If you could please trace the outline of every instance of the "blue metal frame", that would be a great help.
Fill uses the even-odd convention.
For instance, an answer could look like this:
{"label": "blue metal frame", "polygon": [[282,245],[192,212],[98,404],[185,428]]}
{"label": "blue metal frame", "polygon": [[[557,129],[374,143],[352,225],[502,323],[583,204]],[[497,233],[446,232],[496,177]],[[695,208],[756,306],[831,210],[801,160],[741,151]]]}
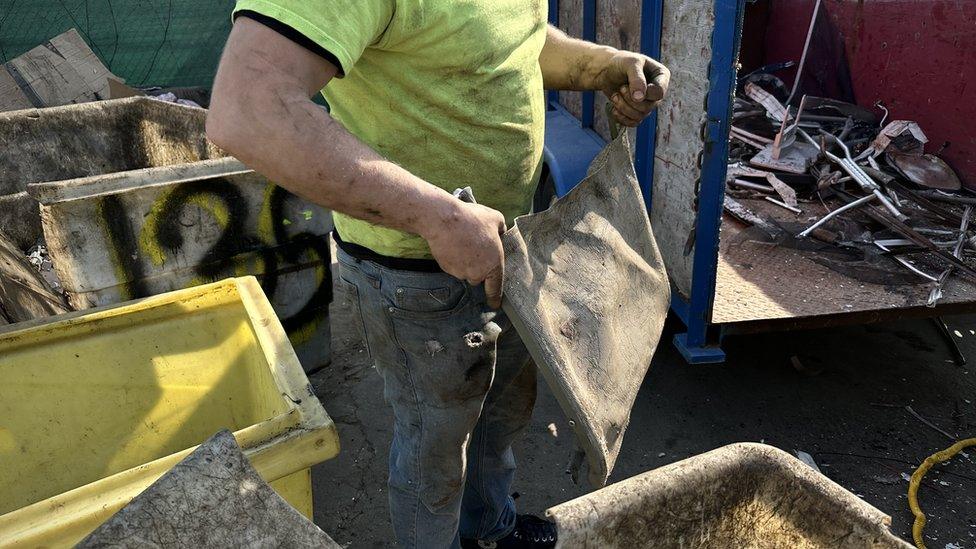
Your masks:
{"label": "blue metal frame", "polygon": [[725,190],[732,101],[736,83],[736,68],[744,10],[744,0],[715,0],[715,26],[712,37],[712,57],[709,70],[709,92],[707,98],[707,116],[695,232],[695,243],[691,290],[686,309],[684,302],[674,308],[687,327],[687,333],[675,335],[674,343],[688,363],[715,363],[724,361],[725,355],[719,346],[720,335],[711,337],[715,330],[710,330],[710,316],[714,299],[719,248],[719,237]]}
{"label": "blue metal frame", "polygon": [[[635,166],[645,203],[648,216],[652,207],[655,156],[658,120],[658,113],[656,109],[637,129]],[[663,0],[642,0],[641,23],[641,53],[655,59],[661,59],[661,39],[663,20]]]}
{"label": "blue metal frame", "polygon": [[[689,364],[724,362],[725,355],[720,347],[721,331],[709,323],[715,291],[719,238],[727,163],[732,100],[736,82],[736,68],[745,0],[714,0],[716,24],[712,36],[712,58],[709,70],[709,92],[707,98],[705,135],[695,228],[695,244],[690,295],[686,300],[675,288],[670,307],[686,326],[687,332],[675,336],[674,343]],[[605,143],[592,129],[594,100],[593,92],[584,92],[582,120],[577,120],[560,105],[558,92],[549,92],[548,100],[545,159],[555,183],[557,197],[564,195],[584,177],[589,164]],[[638,126],[635,166],[649,216],[651,209],[657,129],[657,112]],[[641,52],[649,56],[660,59],[663,10],[663,0],[642,0]],[[589,41],[595,38],[595,0],[583,0],[583,37]],[[549,21],[558,26],[558,0],[549,0]]]}
{"label": "blue metal frame", "polygon": [[557,103],[550,106],[550,110],[546,113],[546,135],[544,153],[544,160],[554,183],[556,197],[562,197],[584,178],[591,162],[606,144],[602,137],[590,128],[582,128],[580,122],[562,106]]}
{"label": "blue metal frame", "polygon": [[[563,196],[584,177],[589,164],[605,143],[602,137],[593,130],[594,109],[595,101],[594,92],[584,92],[582,106],[582,120],[577,120],[559,103],[559,92],[551,91],[546,95],[548,104],[545,160],[555,183],[556,196]],[[637,127],[636,157],[635,166],[648,214],[651,209],[654,162],[657,131],[657,111]],[[641,53],[659,59],[661,50],[660,40],[662,28],[663,0],[642,0],[641,41]],[[583,38],[589,40],[595,40],[596,0],[583,0]],[[559,22],[559,0],[548,0],[549,22],[557,27]],[[600,147],[594,150],[591,144],[595,140]],[[574,144],[579,148],[571,148]]]}
{"label": "blue metal frame", "polygon": [[[587,41],[596,42],[596,0],[583,0],[582,5],[583,10],[582,33],[582,38]],[[581,124],[583,128],[593,128],[595,110],[595,93],[592,91],[587,91],[582,94]]]}

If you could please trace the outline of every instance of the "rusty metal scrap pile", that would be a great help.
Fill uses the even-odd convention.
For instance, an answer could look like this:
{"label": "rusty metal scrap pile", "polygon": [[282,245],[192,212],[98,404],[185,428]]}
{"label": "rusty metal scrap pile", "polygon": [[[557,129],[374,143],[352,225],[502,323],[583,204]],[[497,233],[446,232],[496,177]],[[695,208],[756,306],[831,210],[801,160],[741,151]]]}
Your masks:
{"label": "rusty metal scrap pile", "polygon": [[[887,111],[880,103],[875,105],[878,112],[834,99],[804,96],[792,106],[781,81],[768,73],[747,77],[734,103],[725,207],[726,212],[738,221],[756,227],[783,245],[799,246],[801,241],[811,239],[832,247],[883,256],[918,282],[932,284],[929,305],[939,302],[945,281],[956,274],[976,282],[976,224],[971,223],[976,193],[964,187],[956,173],[937,155],[924,153],[927,137],[917,123],[904,120],[889,121]],[[785,224],[780,215],[763,215],[760,208],[746,205],[754,199],[773,204],[796,221]]]}

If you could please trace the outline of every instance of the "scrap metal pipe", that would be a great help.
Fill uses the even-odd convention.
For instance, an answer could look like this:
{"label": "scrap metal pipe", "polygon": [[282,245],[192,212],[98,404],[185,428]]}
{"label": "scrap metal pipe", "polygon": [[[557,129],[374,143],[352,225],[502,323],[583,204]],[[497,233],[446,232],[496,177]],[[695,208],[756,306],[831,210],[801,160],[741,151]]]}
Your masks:
{"label": "scrap metal pipe", "polygon": [[[852,159],[848,147],[841,141],[831,134],[826,133],[823,135],[829,137],[843,149],[846,158],[838,157],[824,148],[821,149],[827,158],[838,165],[861,186],[864,191],[870,192],[897,218],[903,222],[908,217],[901,213],[881,192],[881,187]],[[811,144],[815,146],[821,146],[808,134],[801,129],[796,130]]]}
{"label": "scrap metal pipe", "polygon": [[834,210],[822,218],[805,230],[797,235],[800,238],[807,238],[812,232],[837,215],[860,206],[878,197],[874,194],[870,194]]}
{"label": "scrap metal pipe", "polygon": [[740,179],[735,179],[728,182],[731,183],[730,184],[741,187],[764,192],[774,193],[775,189],[771,186],[754,183],[750,182]]}

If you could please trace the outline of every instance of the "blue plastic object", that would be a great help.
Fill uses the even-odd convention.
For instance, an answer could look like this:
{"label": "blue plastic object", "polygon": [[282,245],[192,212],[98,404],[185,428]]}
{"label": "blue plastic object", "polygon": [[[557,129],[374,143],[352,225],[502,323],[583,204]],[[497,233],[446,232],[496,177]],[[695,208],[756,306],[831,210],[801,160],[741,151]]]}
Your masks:
{"label": "blue plastic object", "polygon": [[555,185],[555,194],[559,197],[563,196],[584,178],[591,162],[605,145],[603,139],[591,129],[582,127],[579,121],[561,106],[555,105],[546,113],[546,132],[544,152],[544,161],[548,167],[550,175]]}

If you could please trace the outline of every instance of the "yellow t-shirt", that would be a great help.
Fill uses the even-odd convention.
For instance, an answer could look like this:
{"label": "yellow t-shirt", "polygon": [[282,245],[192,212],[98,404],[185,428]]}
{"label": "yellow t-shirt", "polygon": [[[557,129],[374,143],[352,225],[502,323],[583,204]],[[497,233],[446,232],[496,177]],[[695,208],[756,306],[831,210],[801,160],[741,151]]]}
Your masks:
{"label": "yellow t-shirt", "polygon": [[[546,38],[547,0],[239,0],[235,11],[250,10],[282,22],[335,55],[345,76],[331,81],[322,92],[330,106],[333,118],[380,154],[427,181],[447,191],[470,185],[478,202],[503,212],[508,222],[529,211],[541,165],[545,111],[542,75],[538,60]],[[335,224],[343,239],[369,248],[384,256],[430,258],[429,247],[421,237],[334,213]]]}

